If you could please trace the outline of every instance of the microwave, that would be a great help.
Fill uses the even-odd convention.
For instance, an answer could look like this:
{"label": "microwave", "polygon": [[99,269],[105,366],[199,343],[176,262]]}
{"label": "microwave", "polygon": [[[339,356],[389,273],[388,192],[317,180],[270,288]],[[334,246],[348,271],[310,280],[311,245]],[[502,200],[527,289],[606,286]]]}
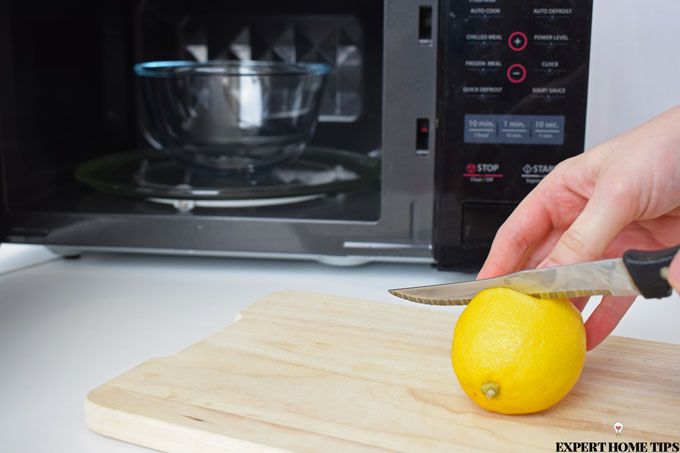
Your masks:
{"label": "microwave", "polygon": [[[357,264],[369,261],[415,261],[435,264],[440,268],[473,268],[484,258],[496,231],[515,206],[559,162],[583,151],[589,61],[592,0],[312,0],[231,2],[215,0],[0,1],[0,242],[43,245],[63,255],[105,251],[315,259],[330,264]],[[324,86],[315,134],[292,169],[292,180],[270,174],[245,177],[206,172],[168,160],[161,151],[152,150],[143,132],[139,82],[132,69],[140,63],[158,61],[221,61],[225,60],[324,63],[332,68]],[[190,197],[174,188],[195,190]]]}

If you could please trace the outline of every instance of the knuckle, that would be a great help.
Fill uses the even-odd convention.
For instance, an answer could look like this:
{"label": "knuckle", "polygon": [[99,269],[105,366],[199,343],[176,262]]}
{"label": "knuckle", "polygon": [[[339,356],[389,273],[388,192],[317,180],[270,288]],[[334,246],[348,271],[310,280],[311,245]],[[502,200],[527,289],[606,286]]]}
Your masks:
{"label": "knuckle", "polygon": [[584,154],[580,154],[582,155],[573,156],[562,161],[557,164],[551,173],[555,173],[559,174],[564,172],[568,172],[574,168],[579,166],[584,158]]}
{"label": "knuckle", "polygon": [[635,216],[639,210],[641,193],[635,181],[628,180],[620,178],[610,178],[607,185],[601,189],[603,193],[599,195],[607,198],[609,207],[618,213],[622,213],[628,216]]}
{"label": "knuckle", "polygon": [[508,219],[499,228],[495,237],[501,237],[512,243],[515,249],[521,250],[523,253],[530,245],[525,231],[520,228]]}
{"label": "knuckle", "polygon": [[[594,259],[595,257],[588,243],[585,239],[584,235],[574,228],[570,228],[560,237],[559,242],[566,251],[575,258],[580,259]],[[567,263],[559,263],[563,265]]]}
{"label": "knuckle", "polygon": [[512,229],[509,233],[518,250],[520,250],[524,253],[530,246],[529,240],[526,236],[526,234],[521,231],[515,230],[517,229]]}
{"label": "knuckle", "polygon": [[632,201],[631,192],[631,182],[623,180],[617,178],[613,181],[612,181],[607,190],[609,197],[618,202],[628,202]]}

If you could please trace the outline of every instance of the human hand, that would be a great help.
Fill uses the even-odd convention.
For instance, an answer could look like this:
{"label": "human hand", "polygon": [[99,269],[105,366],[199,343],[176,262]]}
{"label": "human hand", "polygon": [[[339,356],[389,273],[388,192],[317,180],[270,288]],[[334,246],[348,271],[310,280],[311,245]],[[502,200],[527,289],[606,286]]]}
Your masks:
{"label": "human hand", "polygon": [[669,268],[668,281],[671,286],[676,292],[680,293],[680,252],[677,252]]}
{"label": "human hand", "polygon": [[[585,153],[562,162],[524,199],[498,231],[478,278],[488,278],[529,268],[553,266],[621,256],[628,249],[654,250],[680,243],[680,107],[676,107],[640,126],[608,141]],[[634,297],[606,296],[586,321],[587,346],[589,350],[598,345],[614,328],[634,301]],[[677,291],[680,287],[680,259],[676,256],[669,271],[669,281]],[[572,300],[579,310],[583,310],[589,298],[579,298]]]}

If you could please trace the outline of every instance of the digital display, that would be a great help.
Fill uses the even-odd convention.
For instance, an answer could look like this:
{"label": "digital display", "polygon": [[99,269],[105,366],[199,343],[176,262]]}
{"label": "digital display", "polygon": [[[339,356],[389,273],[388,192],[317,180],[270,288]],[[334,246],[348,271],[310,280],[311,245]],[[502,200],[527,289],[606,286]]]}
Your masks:
{"label": "digital display", "polygon": [[562,145],[564,141],[564,135],[565,117],[560,115],[513,115],[465,114],[464,119],[464,143],[518,144],[543,145]]}

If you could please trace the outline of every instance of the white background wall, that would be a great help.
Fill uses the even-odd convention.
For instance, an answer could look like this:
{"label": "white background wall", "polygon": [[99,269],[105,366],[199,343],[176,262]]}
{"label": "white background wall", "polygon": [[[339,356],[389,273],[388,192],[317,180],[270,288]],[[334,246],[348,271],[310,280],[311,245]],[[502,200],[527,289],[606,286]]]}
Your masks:
{"label": "white background wall", "polygon": [[586,149],[641,123],[674,105],[680,105],[680,0],[594,0],[594,9],[586,141]]}

